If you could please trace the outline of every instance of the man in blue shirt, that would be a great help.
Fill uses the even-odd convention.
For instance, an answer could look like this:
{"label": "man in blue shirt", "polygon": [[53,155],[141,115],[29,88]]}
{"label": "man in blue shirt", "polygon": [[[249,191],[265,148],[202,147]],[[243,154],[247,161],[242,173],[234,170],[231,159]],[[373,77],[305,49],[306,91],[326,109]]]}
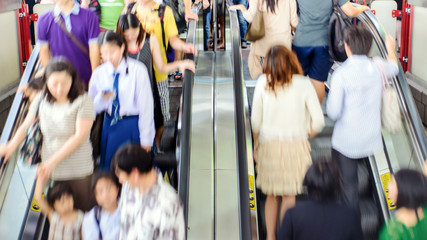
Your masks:
{"label": "man in blue shirt", "polygon": [[383,88],[382,80],[381,76],[383,72],[387,78],[395,76],[398,72],[397,60],[395,54],[395,42],[389,35],[387,39],[388,60],[378,58],[372,59],[367,57],[372,45],[372,36],[370,32],[361,26],[349,28],[346,32],[345,39],[345,47],[348,58],[333,74],[331,80],[331,86],[327,101],[327,114],[331,119],[336,121],[332,137],[332,157],[337,163],[341,172],[341,180],[343,191],[343,201],[350,206],[359,211],[358,181],[357,168],[357,161],[363,160],[382,149],[381,124],[381,99]]}

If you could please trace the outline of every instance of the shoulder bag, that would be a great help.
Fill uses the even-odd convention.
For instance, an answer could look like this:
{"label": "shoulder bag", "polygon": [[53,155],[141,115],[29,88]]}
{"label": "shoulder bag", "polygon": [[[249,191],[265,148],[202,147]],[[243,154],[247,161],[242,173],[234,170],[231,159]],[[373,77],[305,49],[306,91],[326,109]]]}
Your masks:
{"label": "shoulder bag", "polygon": [[382,67],[375,59],[374,62],[378,67],[381,73],[382,83],[383,83],[381,113],[381,118],[382,126],[388,131],[394,133],[398,131],[402,128],[401,114],[397,94],[394,88],[390,85]]}
{"label": "shoulder bag", "polygon": [[27,128],[26,133],[26,137],[22,145],[21,145],[18,157],[18,161],[22,162],[25,165],[31,166],[37,164],[41,162],[41,151],[43,139],[42,133],[40,127],[39,117],[39,113],[40,105],[43,100],[41,100],[38,106],[34,122],[31,126]]}
{"label": "shoulder bag", "polygon": [[265,36],[265,28],[263,16],[263,12],[259,10],[259,6],[258,5],[257,11],[251,23],[249,23],[244,39],[251,42],[257,41]]}

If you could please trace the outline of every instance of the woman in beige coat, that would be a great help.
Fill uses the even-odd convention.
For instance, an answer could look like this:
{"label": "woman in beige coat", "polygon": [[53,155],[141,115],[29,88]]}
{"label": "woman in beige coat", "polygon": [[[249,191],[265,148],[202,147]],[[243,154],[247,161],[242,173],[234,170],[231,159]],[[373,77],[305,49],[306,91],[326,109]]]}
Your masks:
{"label": "woman in beige coat", "polygon": [[250,0],[250,6],[248,10],[242,5],[235,5],[229,8],[234,9],[241,10],[245,19],[250,23],[251,23],[257,11],[261,11],[263,14],[265,33],[264,37],[254,42],[251,47],[248,59],[248,65],[251,77],[255,80],[262,72],[262,67],[261,62],[269,49],[275,45],[282,45],[291,50],[292,40],[291,29],[296,28],[298,24],[297,7],[295,0]]}

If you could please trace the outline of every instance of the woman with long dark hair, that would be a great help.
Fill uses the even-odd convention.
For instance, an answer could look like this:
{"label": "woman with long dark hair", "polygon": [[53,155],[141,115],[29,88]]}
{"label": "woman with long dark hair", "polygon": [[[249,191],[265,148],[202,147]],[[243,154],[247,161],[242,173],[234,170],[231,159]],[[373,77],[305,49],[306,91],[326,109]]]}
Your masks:
{"label": "woman with long dark hair", "polygon": [[145,65],[149,74],[154,100],[154,117],[156,133],[155,142],[159,151],[160,147],[161,133],[160,129],[164,127],[164,117],[162,112],[158,88],[154,74],[153,63],[161,73],[167,73],[173,72],[179,69],[183,74],[187,68],[188,69],[194,72],[195,70],[195,66],[194,62],[189,60],[177,61],[165,64],[162,60],[162,56],[160,50],[159,43],[155,35],[146,33],[143,29],[141,24],[136,16],[131,13],[127,13],[120,16],[118,21],[116,30],[125,40],[128,46],[128,56],[141,62]]}
{"label": "woman with long dark hair", "polygon": [[275,45],[281,45],[290,49],[292,40],[291,29],[297,27],[298,23],[296,0],[251,0],[250,5],[248,10],[244,5],[234,5],[229,8],[232,9],[236,9],[242,11],[243,15],[247,22],[251,23],[257,11],[261,11],[263,15],[265,32],[265,36],[253,43],[251,47],[248,59],[248,66],[252,79],[256,79],[262,72],[262,60],[270,48]]}

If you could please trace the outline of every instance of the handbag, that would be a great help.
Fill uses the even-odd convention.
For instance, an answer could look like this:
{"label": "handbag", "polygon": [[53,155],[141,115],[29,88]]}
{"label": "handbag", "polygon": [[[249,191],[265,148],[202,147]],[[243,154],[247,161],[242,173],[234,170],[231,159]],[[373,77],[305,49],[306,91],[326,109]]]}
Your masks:
{"label": "handbag", "polygon": [[251,23],[249,23],[246,33],[244,37],[245,40],[252,42],[256,41],[264,37],[265,35],[265,27],[264,23],[263,12],[258,10],[260,9],[258,8],[256,13]]}
{"label": "handbag", "polygon": [[26,133],[26,137],[22,145],[21,145],[18,157],[18,161],[22,162],[25,165],[29,166],[37,164],[41,162],[41,151],[43,139],[42,133],[40,128],[39,115],[39,110],[41,102],[40,101],[33,124],[27,128]]}
{"label": "handbag", "polygon": [[101,143],[102,129],[104,120],[105,112],[96,115],[96,117],[91,129],[90,135],[90,139],[92,146],[92,156],[95,161],[100,155],[101,153]]}
{"label": "handbag", "polygon": [[402,129],[402,125],[400,109],[397,94],[394,88],[390,85],[382,67],[376,60],[374,60],[380,71],[383,85],[382,97],[381,114],[381,118],[382,126],[388,131],[394,133]]}

